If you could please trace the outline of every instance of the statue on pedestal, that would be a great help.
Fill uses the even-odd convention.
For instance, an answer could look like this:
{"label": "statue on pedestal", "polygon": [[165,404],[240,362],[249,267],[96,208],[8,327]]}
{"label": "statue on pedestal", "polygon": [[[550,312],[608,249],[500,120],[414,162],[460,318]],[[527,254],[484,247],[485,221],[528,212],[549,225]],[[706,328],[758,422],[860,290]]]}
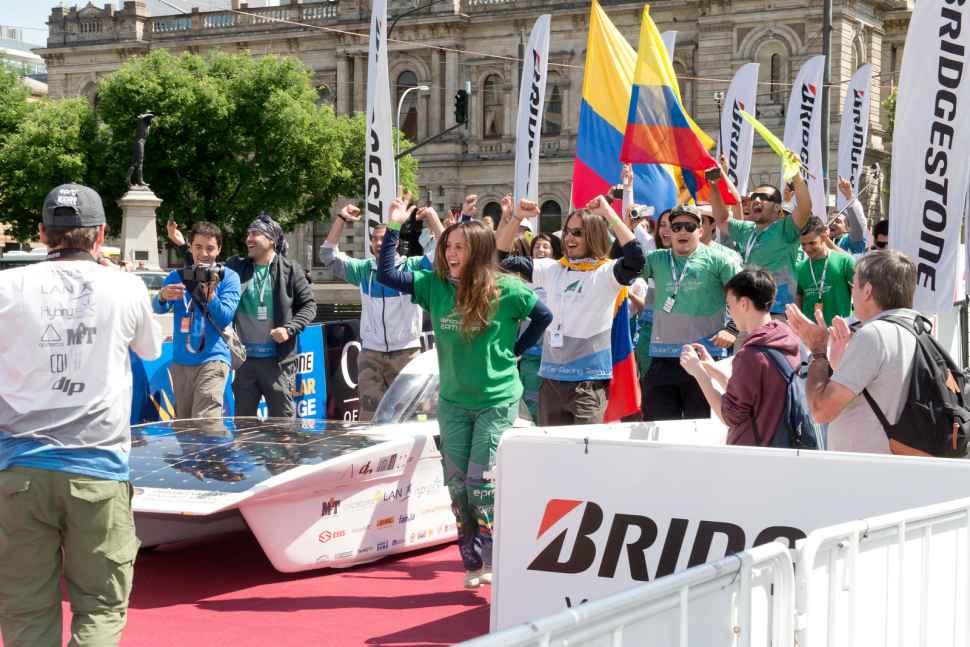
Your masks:
{"label": "statue on pedestal", "polygon": [[[128,171],[126,182],[129,188],[136,186],[147,187],[143,177],[144,147],[149,134],[151,122],[155,116],[152,112],[147,112],[137,116],[138,125],[137,128],[136,139],[133,145],[133,156],[132,163]],[[137,182],[132,185],[132,177],[134,173]]]}

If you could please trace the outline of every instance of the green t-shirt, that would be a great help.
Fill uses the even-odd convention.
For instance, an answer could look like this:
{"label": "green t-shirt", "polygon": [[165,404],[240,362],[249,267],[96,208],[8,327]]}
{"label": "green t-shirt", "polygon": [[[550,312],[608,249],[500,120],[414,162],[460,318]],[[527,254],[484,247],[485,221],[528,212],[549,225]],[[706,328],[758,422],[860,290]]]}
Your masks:
{"label": "green t-shirt", "polygon": [[824,259],[812,260],[807,257],[797,265],[798,294],[802,297],[801,311],[814,322],[814,311],[819,299],[819,291],[822,291],[821,303],[826,323],[830,325],[835,316],[848,317],[852,312],[851,295],[851,287],[853,282],[855,261],[851,255],[830,250]]}
{"label": "green t-shirt", "polygon": [[[713,248],[700,244],[689,257],[676,256],[669,248],[648,253],[642,275],[644,279],[654,279],[655,293],[650,353],[652,357],[679,357],[683,344],[703,343],[715,357],[723,357],[727,352],[714,346],[707,341],[724,326],[726,308],[723,287],[739,270],[736,259]],[[673,307],[666,313],[664,306],[668,299],[673,299]],[[674,267],[680,279],[679,289],[674,274]]]}
{"label": "green t-shirt", "polygon": [[454,312],[456,288],[453,284],[438,277],[432,270],[413,271],[413,301],[429,312],[435,336],[439,366],[440,398],[452,404],[472,409],[479,409],[507,404],[522,398],[522,388],[518,375],[514,346],[519,334],[519,323],[529,316],[537,300],[536,294],[517,278],[503,275],[498,277],[499,297],[497,306],[489,324],[484,330],[469,339],[464,338],[460,330],[460,315]]}
{"label": "green t-shirt", "polygon": [[255,265],[252,277],[241,285],[241,296],[235,318],[237,332],[247,351],[247,357],[256,357],[263,358],[276,356],[276,343],[269,334],[274,326],[273,293],[272,279],[269,270],[269,265]]}
{"label": "green t-shirt", "polygon": [[744,265],[758,266],[770,272],[777,283],[777,294],[771,312],[776,313],[784,313],[784,305],[795,302],[796,284],[796,263],[800,249],[800,232],[791,215],[787,215],[760,231],[754,222],[737,220],[732,218],[728,222],[730,236],[740,251]]}

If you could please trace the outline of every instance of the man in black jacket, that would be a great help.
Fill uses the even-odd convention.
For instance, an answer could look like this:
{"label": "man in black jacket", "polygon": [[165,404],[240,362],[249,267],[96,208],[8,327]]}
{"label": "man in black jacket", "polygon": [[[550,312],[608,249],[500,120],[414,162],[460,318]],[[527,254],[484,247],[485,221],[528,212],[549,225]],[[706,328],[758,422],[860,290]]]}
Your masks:
{"label": "man in black jacket", "polygon": [[[232,386],[237,416],[255,416],[260,398],[265,397],[269,417],[294,417],[293,393],[297,369],[296,336],[315,319],[316,305],[311,288],[300,265],[286,257],[287,243],[280,226],[268,214],[260,214],[247,229],[247,257],[237,256],[229,259],[225,265],[240,275],[241,297],[234,322],[240,338],[247,350],[247,360],[236,372]],[[169,237],[179,246],[185,243],[172,222],[169,226]]]}

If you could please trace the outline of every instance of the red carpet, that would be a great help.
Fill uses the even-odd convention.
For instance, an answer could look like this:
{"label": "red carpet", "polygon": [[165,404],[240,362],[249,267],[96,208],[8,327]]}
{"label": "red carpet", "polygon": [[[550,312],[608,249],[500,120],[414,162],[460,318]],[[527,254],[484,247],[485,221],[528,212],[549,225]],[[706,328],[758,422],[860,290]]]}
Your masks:
{"label": "red carpet", "polygon": [[[490,588],[467,591],[463,588],[463,571],[456,547],[448,545],[347,570],[323,570],[287,575],[274,571],[251,534],[241,533],[199,543],[140,553],[126,628],[122,642],[123,647],[202,646],[262,647],[386,645],[400,647],[424,647],[450,645],[488,632]],[[65,602],[65,626],[69,621],[68,606]]]}

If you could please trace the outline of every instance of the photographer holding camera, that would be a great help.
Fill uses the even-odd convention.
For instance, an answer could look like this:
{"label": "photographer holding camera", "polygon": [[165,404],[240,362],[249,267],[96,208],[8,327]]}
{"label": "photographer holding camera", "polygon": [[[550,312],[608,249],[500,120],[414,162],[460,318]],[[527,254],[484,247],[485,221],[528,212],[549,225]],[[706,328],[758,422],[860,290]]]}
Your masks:
{"label": "photographer holding camera", "polygon": [[222,330],[233,321],[240,298],[240,279],[235,271],[217,264],[222,242],[221,229],[212,223],[198,222],[192,227],[190,249],[195,264],[170,272],[153,303],[154,312],[162,314],[174,311],[173,358],[170,368],[173,385],[177,418],[219,418],[223,416],[224,391],[231,364],[229,348],[222,337]]}

